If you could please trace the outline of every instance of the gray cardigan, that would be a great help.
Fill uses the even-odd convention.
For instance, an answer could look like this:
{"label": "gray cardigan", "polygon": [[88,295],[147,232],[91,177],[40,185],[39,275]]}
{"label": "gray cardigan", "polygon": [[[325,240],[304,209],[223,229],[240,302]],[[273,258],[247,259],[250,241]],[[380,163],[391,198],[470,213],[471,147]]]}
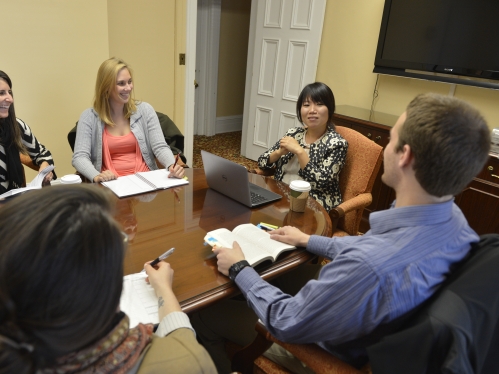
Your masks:
{"label": "gray cardigan", "polygon": [[[150,104],[142,102],[137,105],[137,111],[133,113],[130,119],[130,124],[131,130],[138,142],[143,157],[150,170],[154,170],[158,169],[155,159],[155,156],[163,166],[167,167],[174,164],[174,157],[172,151],[165,141],[156,113]],[[72,165],[82,174],[91,181],[100,173],[102,166],[102,136],[105,126],[94,109],[90,108],[82,113],[78,122],[74,153],[72,160]]]}

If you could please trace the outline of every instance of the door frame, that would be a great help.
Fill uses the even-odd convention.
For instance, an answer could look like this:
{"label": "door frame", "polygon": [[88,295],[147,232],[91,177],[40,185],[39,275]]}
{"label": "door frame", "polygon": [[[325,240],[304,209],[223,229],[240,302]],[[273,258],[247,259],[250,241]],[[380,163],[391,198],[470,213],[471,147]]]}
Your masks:
{"label": "door frame", "polygon": [[[210,4],[208,11],[204,14],[199,14],[200,19],[198,21],[198,0],[187,0],[186,44],[185,121],[184,132],[185,154],[188,160],[193,160],[193,134],[216,135],[216,113],[218,78],[218,59],[220,28],[221,0],[208,0]],[[204,121],[200,121],[201,125],[195,126],[194,120],[196,108],[195,103],[195,92],[194,81],[196,77],[196,38],[198,34],[198,27],[202,27],[203,42],[208,46],[199,50],[209,50],[213,53],[206,53],[206,59],[201,59],[202,65],[198,67],[207,72],[204,84],[199,83],[198,89],[202,90],[198,97],[206,110],[204,114]],[[246,108],[249,103],[249,86],[247,82],[251,82],[253,50],[252,46],[255,39],[255,33],[257,0],[251,0],[251,9],[246,80],[244,107],[244,114],[248,113]],[[247,116],[243,116],[243,129],[241,147],[241,153],[245,150],[246,128]]]}
{"label": "door frame", "polygon": [[194,134],[201,135],[211,136],[216,134],[216,121],[218,78],[219,51],[220,33],[221,5],[221,0],[198,0],[198,5],[196,57],[196,80],[199,85],[196,89],[197,100],[195,104],[195,113]]}
{"label": "door frame", "polygon": [[195,79],[196,49],[197,8],[198,0],[187,0],[186,19],[186,47],[185,51],[186,55],[185,84],[184,117],[184,154],[189,162],[192,163],[193,159],[193,147],[194,125],[195,93],[195,88],[194,83]]}

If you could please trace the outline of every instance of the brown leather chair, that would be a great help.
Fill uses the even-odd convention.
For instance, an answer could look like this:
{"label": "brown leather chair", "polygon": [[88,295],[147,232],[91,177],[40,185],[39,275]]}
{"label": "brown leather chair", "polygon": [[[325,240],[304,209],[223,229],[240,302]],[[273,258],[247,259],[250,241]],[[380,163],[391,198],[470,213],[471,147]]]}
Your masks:
{"label": "brown leather chair", "polygon": [[[338,206],[329,212],[333,227],[333,236],[337,236],[358,235],[359,228],[361,221],[364,208],[371,204],[372,200],[371,191],[382,162],[383,148],[357,131],[341,126],[336,126],[336,130],[348,143],[348,149],[346,157],[345,165],[340,175],[340,190],[342,194],[343,202]],[[274,169],[269,169],[263,170],[258,168],[250,171],[251,173],[268,176],[274,173]]]}
{"label": "brown leather chair", "polygon": [[347,140],[349,146],[344,167],[340,175],[340,188],[344,202],[329,212],[333,227],[333,236],[337,236],[358,235],[360,225],[364,209],[371,204],[372,200],[371,191],[383,159],[383,148],[357,131],[343,126],[336,126],[336,130],[343,138]]}

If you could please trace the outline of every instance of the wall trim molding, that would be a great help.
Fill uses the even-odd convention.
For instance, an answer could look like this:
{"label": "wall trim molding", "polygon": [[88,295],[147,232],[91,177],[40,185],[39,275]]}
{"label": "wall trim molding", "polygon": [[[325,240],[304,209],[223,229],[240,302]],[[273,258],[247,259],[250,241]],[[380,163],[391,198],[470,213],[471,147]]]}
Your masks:
{"label": "wall trim molding", "polygon": [[236,115],[232,116],[216,117],[216,134],[230,132],[238,131],[242,131],[243,123],[243,115]]}

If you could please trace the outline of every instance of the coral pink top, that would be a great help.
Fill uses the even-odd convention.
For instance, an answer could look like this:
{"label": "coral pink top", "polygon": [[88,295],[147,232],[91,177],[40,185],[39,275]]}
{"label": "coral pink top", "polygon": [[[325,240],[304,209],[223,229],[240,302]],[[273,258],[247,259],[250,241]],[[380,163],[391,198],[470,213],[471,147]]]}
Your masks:
{"label": "coral pink top", "polygon": [[107,129],[105,127],[102,140],[103,142],[103,163],[101,172],[107,170],[111,171],[118,176],[123,176],[140,172],[149,171],[149,169],[143,158],[137,141],[132,132],[123,136],[114,136],[108,133]]}

